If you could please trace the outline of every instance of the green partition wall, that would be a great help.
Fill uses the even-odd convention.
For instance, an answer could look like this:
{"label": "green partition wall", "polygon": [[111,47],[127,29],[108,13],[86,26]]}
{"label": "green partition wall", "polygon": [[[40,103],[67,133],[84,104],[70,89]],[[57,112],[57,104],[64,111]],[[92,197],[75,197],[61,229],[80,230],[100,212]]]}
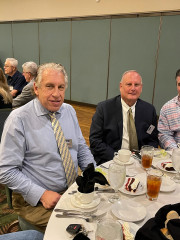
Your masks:
{"label": "green partition wall", "polygon": [[159,27],[160,17],[143,17],[141,18],[121,18],[112,20],[111,37],[110,60],[110,67],[108,95],[108,98],[110,98],[118,94],[119,94],[119,84],[122,75],[125,71],[130,70],[137,70],[141,74],[143,81],[143,91],[140,97],[149,102],[152,102],[153,89],[154,83],[155,61],[158,43],[158,33]]}
{"label": "green partition wall", "polygon": [[177,16],[163,16],[162,19],[162,27],[160,39],[160,44],[158,64],[157,69],[157,73],[155,89],[155,93],[154,104],[156,107],[158,114],[163,104],[177,95],[175,76],[177,69],[180,69],[180,33],[179,29],[180,21],[180,15]]}
{"label": "green partition wall", "polygon": [[109,49],[110,25],[110,21],[108,18],[103,20],[96,20],[74,21],[72,23],[72,59],[71,86],[72,90],[71,95],[71,99],[75,101],[90,103],[92,104],[96,104],[100,101],[106,99],[107,87],[108,59]]}
{"label": "green partition wall", "polygon": [[180,40],[180,34],[178,30],[180,19],[180,15],[168,16],[134,16],[128,17],[112,17],[110,16],[102,18],[61,19],[41,21],[15,22],[0,23],[0,64],[2,68],[4,61],[7,57],[14,57],[18,59],[19,63],[19,70],[21,71],[21,65],[26,61],[34,61],[38,63],[52,62],[53,61],[62,63],[65,67],[67,71],[69,79],[69,87],[66,94],[66,99],[85,103],[94,104],[119,94],[119,82],[124,71],[131,69],[135,69],[142,75],[143,81],[143,90],[141,98],[155,105],[158,114],[163,104],[177,94],[174,76],[176,71],[180,66],[179,62],[180,50],[179,46]]}
{"label": "green partition wall", "polygon": [[65,68],[67,72],[69,79],[69,86],[67,90],[66,91],[66,99],[70,99],[70,52],[71,44],[70,46],[71,40],[71,21],[58,21],[54,22],[43,22],[39,23],[39,39],[40,45],[39,43],[40,49],[40,63],[50,62],[54,62],[61,63]]}
{"label": "green partition wall", "polygon": [[6,58],[14,56],[13,55],[12,39],[11,28],[11,24],[7,24],[9,23],[5,24],[0,24],[0,34],[1,32],[0,37],[0,67],[2,68],[4,64]]}
{"label": "green partition wall", "polygon": [[31,23],[13,23],[12,26],[13,46],[14,57],[18,60],[19,64],[19,70],[22,71],[22,67],[21,67],[23,63],[29,61],[33,61],[39,64],[39,53],[38,34],[38,23],[33,23],[35,22]]}

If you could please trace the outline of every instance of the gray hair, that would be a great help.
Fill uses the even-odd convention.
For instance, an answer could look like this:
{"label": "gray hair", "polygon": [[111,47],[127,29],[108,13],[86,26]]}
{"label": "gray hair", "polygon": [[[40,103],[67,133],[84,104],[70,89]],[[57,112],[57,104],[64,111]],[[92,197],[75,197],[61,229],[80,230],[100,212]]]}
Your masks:
{"label": "gray hair", "polygon": [[37,76],[37,71],[38,67],[36,63],[31,61],[30,62],[26,62],[22,65],[23,71],[25,70],[26,71],[30,73],[31,73],[32,76],[35,77]]}
{"label": "gray hair", "polygon": [[142,78],[140,74],[135,70],[127,70],[129,71],[125,71],[122,75],[120,83],[121,82],[122,82],[125,75],[130,72],[135,72],[139,75],[141,79],[141,84],[142,82]]}
{"label": "gray hair", "polygon": [[12,66],[16,68],[17,68],[18,64],[18,60],[17,60],[14,58],[7,58],[6,61],[9,61],[11,65]]}
{"label": "gray hair", "polygon": [[68,86],[68,78],[67,74],[63,65],[55,63],[47,63],[40,65],[37,72],[37,76],[35,80],[36,85],[37,85],[39,88],[42,80],[42,76],[43,72],[47,70],[48,69],[52,69],[58,71],[56,72],[60,72],[63,73],[65,80],[65,88],[69,87]]}

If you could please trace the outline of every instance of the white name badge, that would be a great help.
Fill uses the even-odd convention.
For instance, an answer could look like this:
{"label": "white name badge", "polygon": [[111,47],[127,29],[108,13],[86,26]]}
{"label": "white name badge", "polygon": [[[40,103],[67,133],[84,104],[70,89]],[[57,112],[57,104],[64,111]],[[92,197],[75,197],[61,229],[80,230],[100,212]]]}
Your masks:
{"label": "white name badge", "polygon": [[151,124],[146,132],[149,134],[151,134],[155,128],[156,127],[152,125]]}

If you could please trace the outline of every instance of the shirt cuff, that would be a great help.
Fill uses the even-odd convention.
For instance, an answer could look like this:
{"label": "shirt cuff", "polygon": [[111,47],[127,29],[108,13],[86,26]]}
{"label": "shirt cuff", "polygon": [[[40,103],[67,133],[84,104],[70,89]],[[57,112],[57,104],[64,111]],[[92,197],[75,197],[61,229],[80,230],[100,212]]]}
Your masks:
{"label": "shirt cuff", "polygon": [[28,193],[24,198],[26,202],[27,202],[32,206],[36,206],[44,192],[47,190],[39,186],[36,185],[32,187]]}

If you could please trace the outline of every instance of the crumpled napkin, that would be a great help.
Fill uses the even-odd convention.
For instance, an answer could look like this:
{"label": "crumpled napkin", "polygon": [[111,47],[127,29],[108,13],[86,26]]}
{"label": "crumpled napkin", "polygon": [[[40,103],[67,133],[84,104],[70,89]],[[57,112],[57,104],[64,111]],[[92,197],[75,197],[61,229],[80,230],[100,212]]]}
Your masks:
{"label": "crumpled napkin", "polygon": [[78,176],[76,179],[76,182],[78,186],[78,191],[82,193],[90,193],[94,191],[94,187],[95,183],[99,183],[101,185],[109,185],[108,181],[107,180],[102,173],[98,172],[95,171],[94,164],[92,163],[90,163],[86,168],[83,173],[82,176]]}
{"label": "crumpled napkin", "polygon": [[178,239],[179,240],[180,238],[180,219],[171,219],[173,220],[169,220],[167,224],[167,227],[169,232],[173,238],[174,240]]}
{"label": "crumpled napkin", "polygon": [[[169,211],[174,210],[180,215],[180,203],[176,203],[178,204],[170,204],[166,205],[159,209],[155,215],[155,217],[148,220],[137,232],[135,238],[135,240],[150,240],[154,239],[159,240],[167,240],[167,238],[161,233],[160,229],[165,227],[166,216]],[[174,240],[179,240],[180,238],[180,219],[172,219],[174,220],[169,220],[167,227],[169,232],[172,236]]]}

